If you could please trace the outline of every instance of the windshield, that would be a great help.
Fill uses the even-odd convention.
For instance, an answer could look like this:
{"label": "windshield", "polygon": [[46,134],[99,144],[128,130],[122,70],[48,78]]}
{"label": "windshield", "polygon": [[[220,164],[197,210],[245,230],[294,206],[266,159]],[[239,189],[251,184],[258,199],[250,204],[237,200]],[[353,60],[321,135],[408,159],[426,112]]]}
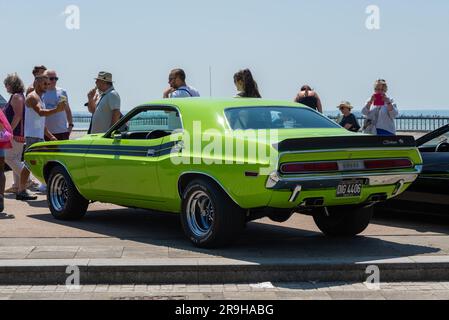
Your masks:
{"label": "windshield", "polygon": [[233,130],[247,130],[251,129],[255,130],[264,129],[284,129],[307,128],[339,128],[339,126],[334,122],[322,115],[317,113],[310,109],[301,107],[275,107],[243,107],[226,109],[225,114],[230,126]]}

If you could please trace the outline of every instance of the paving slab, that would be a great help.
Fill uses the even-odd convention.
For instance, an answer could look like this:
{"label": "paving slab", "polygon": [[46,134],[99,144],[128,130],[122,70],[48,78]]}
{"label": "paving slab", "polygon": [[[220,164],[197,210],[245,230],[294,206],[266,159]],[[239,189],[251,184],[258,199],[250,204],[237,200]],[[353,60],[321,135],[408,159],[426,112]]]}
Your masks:
{"label": "paving slab", "polygon": [[[181,282],[194,283],[240,283],[251,280],[255,282],[278,281],[360,281],[366,279],[366,266],[378,265],[382,279],[415,281],[436,280],[449,280],[449,222],[407,219],[384,215],[375,218],[367,230],[360,236],[352,239],[328,238],[322,235],[310,217],[295,214],[288,222],[282,224],[263,219],[249,223],[244,233],[236,239],[233,245],[222,249],[208,250],[195,248],[184,236],[180,222],[180,216],[120,207],[101,203],[92,204],[86,217],[79,221],[68,222],[55,220],[51,215],[46,203],[45,195],[39,195],[38,200],[28,203],[15,201],[11,194],[5,199],[6,213],[14,215],[13,219],[0,219],[0,284],[37,284],[52,285],[65,283],[67,266],[80,266],[81,280],[88,284],[110,283],[115,284],[167,284]],[[11,172],[7,176],[7,185],[11,184]]]}

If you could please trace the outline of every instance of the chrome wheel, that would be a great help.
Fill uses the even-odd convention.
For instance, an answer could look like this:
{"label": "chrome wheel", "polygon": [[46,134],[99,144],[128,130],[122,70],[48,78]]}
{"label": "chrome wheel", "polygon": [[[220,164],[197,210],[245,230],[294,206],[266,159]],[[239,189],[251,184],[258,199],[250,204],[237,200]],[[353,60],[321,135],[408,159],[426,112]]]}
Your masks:
{"label": "chrome wheel", "polygon": [[209,233],[212,227],[214,221],[215,213],[215,209],[211,200],[208,194],[203,191],[196,191],[191,194],[188,201],[186,209],[187,218],[187,222],[190,229],[197,237],[203,237]]}
{"label": "chrome wheel", "polygon": [[52,205],[56,210],[61,211],[63,210],[66,204],[68,197],[68,186],[65,177],[61,174],[57,174],[52,178],[49,188],[49,199]]}

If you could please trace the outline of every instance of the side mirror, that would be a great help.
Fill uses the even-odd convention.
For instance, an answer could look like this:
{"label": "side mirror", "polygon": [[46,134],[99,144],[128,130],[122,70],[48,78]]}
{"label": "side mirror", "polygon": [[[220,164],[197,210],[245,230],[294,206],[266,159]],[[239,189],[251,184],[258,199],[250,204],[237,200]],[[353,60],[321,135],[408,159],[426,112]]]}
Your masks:
{"label": "side mirror", "polygon": [[122,133],[121,135],[120,131],[117,130],[113,132],[112,135],[111,135],[114,140],[121,140],[122,138]]}

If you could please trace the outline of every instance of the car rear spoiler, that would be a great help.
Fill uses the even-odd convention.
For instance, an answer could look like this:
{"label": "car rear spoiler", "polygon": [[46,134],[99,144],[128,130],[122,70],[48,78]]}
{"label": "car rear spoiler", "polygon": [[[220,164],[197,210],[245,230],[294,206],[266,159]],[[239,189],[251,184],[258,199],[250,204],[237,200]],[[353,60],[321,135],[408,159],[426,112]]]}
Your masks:
{"label": "car rear spoiler", "polygon": [[373,136],[367,135],[365,136],[356,136],[322,137],[310,138],[288,139],[274,145],[275,148],[280,152],[316,150],[332,149],[363,148],[386,148],[409,147],[416,147],[416,142],[414,136]]}

